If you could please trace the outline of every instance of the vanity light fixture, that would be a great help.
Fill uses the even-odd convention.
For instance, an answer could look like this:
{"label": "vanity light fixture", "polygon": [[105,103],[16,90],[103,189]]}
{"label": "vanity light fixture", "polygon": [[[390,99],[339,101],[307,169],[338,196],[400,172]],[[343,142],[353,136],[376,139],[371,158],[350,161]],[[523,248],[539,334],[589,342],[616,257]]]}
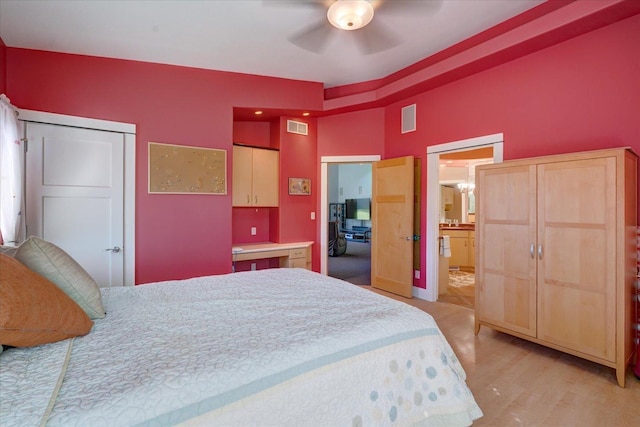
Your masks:
{"label": "vanity light fixture", "polygon": [[327,17],[330,23],[336,28],[349,31],[359,29],[370,23],[374,14],[374,10],[372,4],[365,0],[336,0],[329,8],[327,12]]}
{"label": "vanity light fixture", "polygon": [[471,183],[458,183],[457,186],[461,193],[473,193],[475,188],[475,184]]}

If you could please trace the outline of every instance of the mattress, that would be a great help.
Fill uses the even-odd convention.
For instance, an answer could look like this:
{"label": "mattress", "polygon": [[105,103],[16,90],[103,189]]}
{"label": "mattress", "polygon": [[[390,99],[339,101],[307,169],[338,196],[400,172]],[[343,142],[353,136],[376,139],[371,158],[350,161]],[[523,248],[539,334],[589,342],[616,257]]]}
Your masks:
{"label": "mattress", "polygon": [[89,335],[37,347],[5,350],[0,356],[0,424],[4,426],[125,426],[214,425],[247,426],[468,425],[483,415],[466,384],[464,370],[432,317],[423,311],[350,284],[303,269],[272,269],[101,290],[107,316],[96,321]]}

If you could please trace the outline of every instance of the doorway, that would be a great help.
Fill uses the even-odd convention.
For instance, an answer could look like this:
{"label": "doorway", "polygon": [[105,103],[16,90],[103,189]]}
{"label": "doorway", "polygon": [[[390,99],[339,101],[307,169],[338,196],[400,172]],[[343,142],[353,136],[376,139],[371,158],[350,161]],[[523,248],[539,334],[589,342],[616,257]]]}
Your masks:
{"label": "doorway", "polygon": [[445,153],[440,154],[439,161],[440,210],[439,231],[440,254],[439,261],[439,288],[438,301],[445,302],[471,309],[475,307],[475,166],[493,163],[493,146],[488,146],[468,150]]}
{"label": "doorway", "polygon": [[450,153],[462,152],[484,148],[493,148],[493,163],[503,162],[503,134],[500,133],[427,147],[427,211],[426,220],[427,242],[426,246],[427,288],[419,297],[423,298],[429,301],[438,301],[439,287],[447,285],[448,281],[441,283],[440,278],[440,231],[441,210],[440,193],[440,157]]}
{"label": "doorway", "polygon": [[[330,176],[329,170],[331,165],[362,164],[369,164],[380,160],[380,155],[363,155],[359,156],[321,156],[320,208],[320,274],[329,275],[328,237],[329,209],[330,199],[329,194],[330,190],[329,186]],[[367,243],[369,250],[369,266],[370,264],[370,243]],[[364,245],[364,242],[351,243],[353,244]],[[348,246],[351,242],[347,241],[347,253],[348,251]],[[353,234],[352,238],[357,237]]]}
{"label": "doorway", "polygon": [[372,163],[351,163],[332,163],[328,165],[328,193],[329,209],[328,240],[329,244],[328,275],[358,285],[371,285],[371,207],[372,185]]}

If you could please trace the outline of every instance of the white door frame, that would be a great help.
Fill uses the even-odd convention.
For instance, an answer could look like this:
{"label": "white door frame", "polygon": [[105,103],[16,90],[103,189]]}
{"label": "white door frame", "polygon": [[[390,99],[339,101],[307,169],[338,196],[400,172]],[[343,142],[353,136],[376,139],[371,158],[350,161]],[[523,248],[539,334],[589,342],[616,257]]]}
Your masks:
{"label": "white door frame", "polygon": [[360,155],[358,156],[322,156],[320,166],[321,172],[320,195],[320,259],[320,273],[324,275],[328,275],[328,163],[368,163],[381,160],[381,155]]}
{"label": "white door frame", "polygon": [[80,117],[22,109],[18,109],[19,114],[18,121],[40,123],[122,133],[124,134],[124,249],[123,253],[124,261],[124,286],[135,286],[135,159],[136,125],[132,124]]}
{"label": "white door frame", "polygon": [[459,151],[465,151],[485,147],[493,147],[493,157],[494,163],[501,163],[503,159],[503,145],[504,137],[501,133],[477,137],[427,147],[427,170],[426,185],[427,189],[426,238],[426,290],[419,295],[428,301],[437,301],[438,297],[439,247],[438,242],[440,217],[439,170],[439,162],[440,154]]}

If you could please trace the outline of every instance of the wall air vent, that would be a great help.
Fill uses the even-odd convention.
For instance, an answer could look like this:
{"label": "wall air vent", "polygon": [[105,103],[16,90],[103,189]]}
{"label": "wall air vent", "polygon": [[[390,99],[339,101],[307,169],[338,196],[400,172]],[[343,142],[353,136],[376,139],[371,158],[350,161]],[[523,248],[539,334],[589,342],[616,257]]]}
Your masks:
{"label": "wall air vent", "polygon": [[401,133],[405,133],[412,132],[416,130],[416,104],[413,104],[402,108],[401,127]]}
{"label": "wall air vent", "polygon": [[292,133],[304,135],[308,135],[308,124],[306,123],[291,120],[287,120],[287,132]]}

